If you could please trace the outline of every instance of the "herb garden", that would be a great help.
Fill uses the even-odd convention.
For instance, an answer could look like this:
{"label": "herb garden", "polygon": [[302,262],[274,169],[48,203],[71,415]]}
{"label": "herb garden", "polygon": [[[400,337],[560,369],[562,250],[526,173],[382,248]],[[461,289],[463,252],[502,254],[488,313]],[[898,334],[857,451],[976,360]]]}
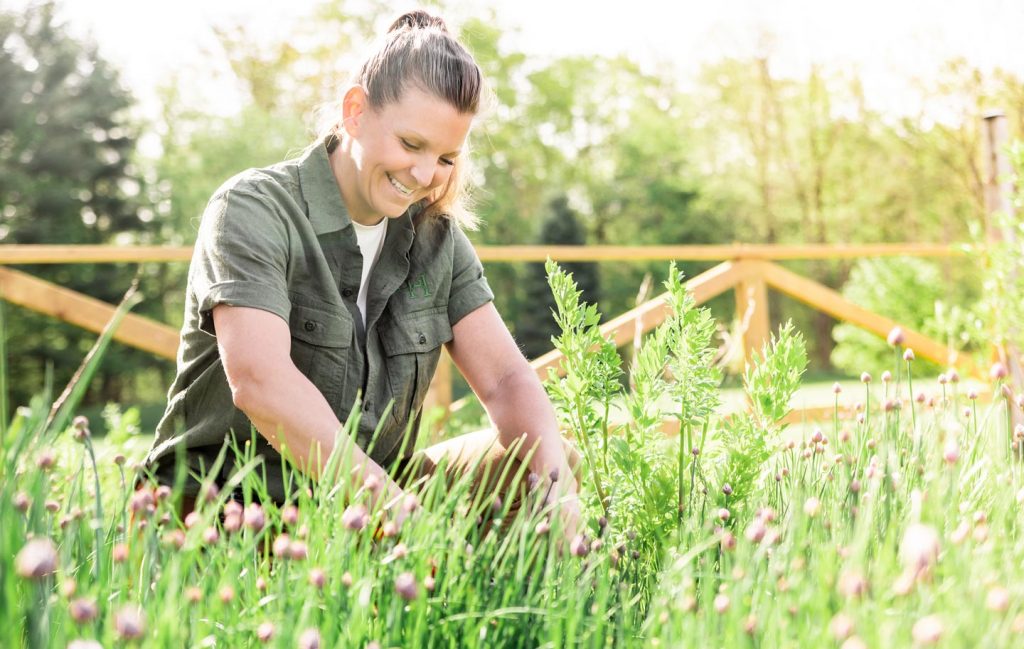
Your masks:
{"label": "herb garden", "polygon": [[[892,369],[878,378],[864,373],[859,391],[835,387],[832,419],[790,428],[780,424],[807,362],[802,335],[782,326],[742,377],[748,408],[728,415],[719,415],[720,377],[711,364],[713,322],[707,310],[696,307],[677,271],[670,271],[671,316],[643,341],[624,388],[620,356],[598,332],[597,308],[581,303],[573,279],[549,262],[565,375],[546,382],[561,419],[584,455],[579,477],[588,523],[570,543],[560,542],[559,522],[542,504],[552,476],[528,479],[535,489],[513,517],[499,498],[468,497],[468,485],[427,480],[400,505],[412,514],[399,530],[362,504],[378,484],[371,480],[353,492],[327,479],[311,484],[294,473],[296,499],[282,508],[261,504],[260,460],[241,448],[224,448],[242,457],[231,484],[205,490],[196,512],[179,521],[176,492],[166,487],[135,490],[134,466],[146,444],[130,434],[132,416],[108,408],[109,435],[99,444],[84,418],[70,418],[77,391],[103,357],[104,336],[55,410],[43,396],[16,412],[4,432],[0,484],[0,612],[5,646],[290,647],[550,647],[1013,646],[1024,637],[1019,521],[1024,493],[1021,447],[1024,427],[1012,423],[1024,403],[1008,386],[1002,364],[992,367],[989,403],[951,371],[931,379],[915,374],[915,354],[892,332]],[[659,431],[664,417],[677,418],[681,433],[670,438]],[[344,471],[345,457],[331,457],[327,471]],[[228,491],[244,494],[244,503],[227,498]]]}

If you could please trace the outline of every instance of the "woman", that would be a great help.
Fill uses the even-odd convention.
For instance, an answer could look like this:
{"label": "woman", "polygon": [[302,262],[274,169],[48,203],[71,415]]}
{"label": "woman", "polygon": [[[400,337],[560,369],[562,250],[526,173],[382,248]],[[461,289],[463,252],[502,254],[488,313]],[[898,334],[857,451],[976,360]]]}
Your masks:
{"label": "woman", "polygon": [[[250,424],[258,430],[257,451],[262,455],[271,498],[286,499],[279,452],[283,450],[297,468],[316,478],[338,440],[355,465],[383,481],[386,502],[396,502],[403,491],[384,468],[408,463],[417,416],[443,345],[486,408],[497,430],[467,435],[424,450],[425,466],[468,467],[485,454],[483,465],[528,460],[531,473],[555,477],[557,499],[567,535],[574,535],[579,515],[575,483],[572,468],[549,400],[497,313],[481,265],[458,223],[473,223],[462,205],[462,157],[482,92],[481,72],[472,58],[437,18],[419,10],[402,15],[362,66],[322,137],[299,158],[237,175],[216,191],[203,216],[190,269],[177,375],[148,461],[159,481],[173,482],[176,456],[196,475],[210,468],[229,434],[248,440]],[[363,407],[355,439],[337,435],[360,393]],[[191,476],[185,486],[185,497],[194,499],[200,486]],[[404,514],[395,507],[391,514],[399,524]],[[516,448],[516,457],[504,457],[506,448]],[[230,465],[214,478],[225,479]]]}

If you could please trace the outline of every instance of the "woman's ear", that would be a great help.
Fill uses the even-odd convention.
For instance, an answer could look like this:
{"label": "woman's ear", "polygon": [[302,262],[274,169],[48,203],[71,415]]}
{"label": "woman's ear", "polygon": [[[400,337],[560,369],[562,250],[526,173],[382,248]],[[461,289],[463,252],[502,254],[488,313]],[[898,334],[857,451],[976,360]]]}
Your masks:
{"label": "woman's ear", "polygon": [[359,135],[362,119],[368,107],[368,98],[366,93],[362,86],[356,85],[348,87],[343,97],[342,104],[342,121],[341,126],[348,135],[355,138]]}

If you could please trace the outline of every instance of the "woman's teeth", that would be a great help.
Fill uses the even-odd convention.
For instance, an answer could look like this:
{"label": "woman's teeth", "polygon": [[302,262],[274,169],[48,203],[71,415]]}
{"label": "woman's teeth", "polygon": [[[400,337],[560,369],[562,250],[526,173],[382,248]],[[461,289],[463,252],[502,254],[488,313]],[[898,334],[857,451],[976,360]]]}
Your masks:
{"label": "woman's teeth", "polygon": [[413,190],[408,188],[392,176],[389,174],[387,177],[392,185],[402,194],[408,196],[412,194]]}

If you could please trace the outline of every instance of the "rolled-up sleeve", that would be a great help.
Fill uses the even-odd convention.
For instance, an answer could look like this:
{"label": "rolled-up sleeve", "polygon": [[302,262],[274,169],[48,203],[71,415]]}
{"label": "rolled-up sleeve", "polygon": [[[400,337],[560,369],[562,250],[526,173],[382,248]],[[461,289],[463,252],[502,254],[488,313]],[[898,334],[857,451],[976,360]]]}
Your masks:
{"label": "rolled-up sleeve", "polygon": [[213,307],[219,304],[257,308],[273,313],[288,321],[290,308],[287,285],[287,273],[289,254],[289,229],[287,223],[269,201],[257,194],[245,190],[229,189],[219,193],[211,200],[203,214],[190,271],[200,318],[200,330],[215,336],[212,314]]}
{"label": "rolled-up sleeve", "polygon": [[452,279],[448,305],[449,322],[453,325],[480,306],[495,299],[484,275],[483,267],[470,241],[459,227],[452,223],[451,230],[454,239]]}

